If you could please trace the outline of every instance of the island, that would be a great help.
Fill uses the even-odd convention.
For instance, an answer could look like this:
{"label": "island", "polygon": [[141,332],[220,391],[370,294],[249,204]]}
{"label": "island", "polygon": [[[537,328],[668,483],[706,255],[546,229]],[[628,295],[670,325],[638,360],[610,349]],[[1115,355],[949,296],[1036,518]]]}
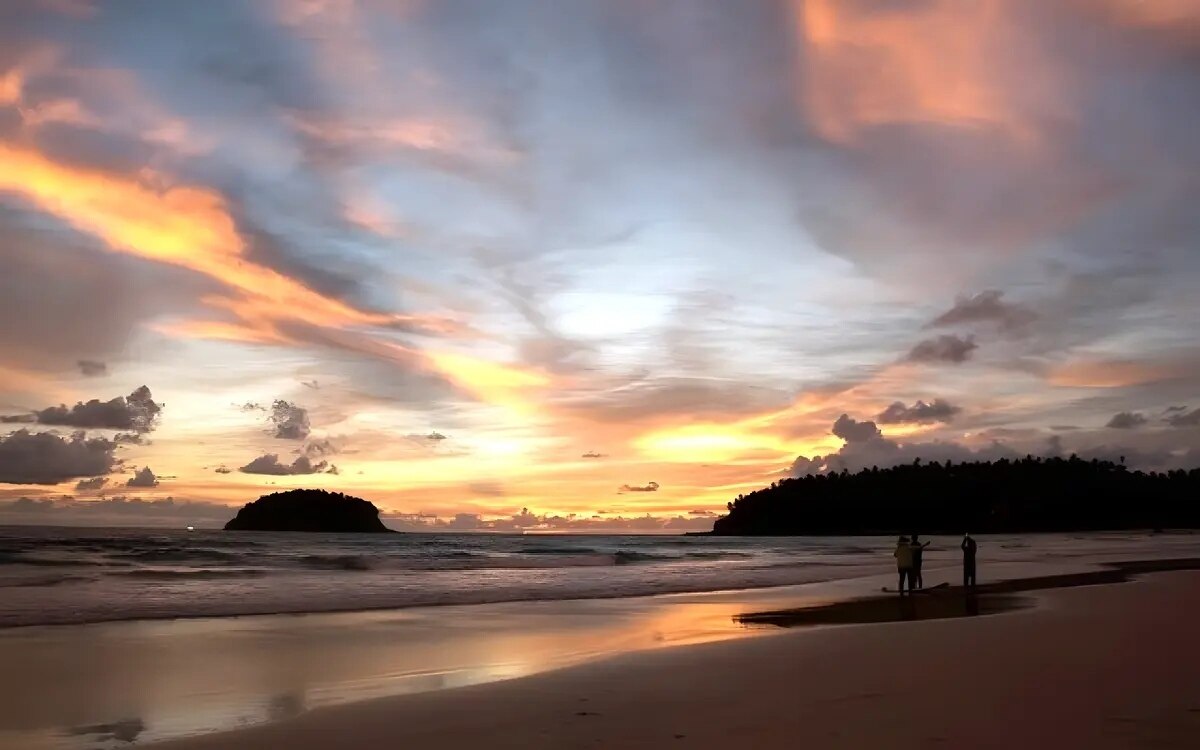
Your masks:
{"label": "island", "polygon": [[378,508],[369,501],[341,493],[310,489],[296,489],[265,495],[242,507],[234,518],[224,526],[226,531],[275,531],[343,533],[395,533],[380,521]]}
{"label": "island", "polygon": [[1200,469],[1147,472],[1129,470],[1123,463],[1082,459],[1077,456],[1046,458],[1028,456],[1023,459],[957,463],[920,461],[882,469],[874,467],[852,474],[846,471],[787,478],[740,497],[727,504],[728,514],[715,520],[711,534],[750,536],[1001,533],[1186,529],[1200,529]]}

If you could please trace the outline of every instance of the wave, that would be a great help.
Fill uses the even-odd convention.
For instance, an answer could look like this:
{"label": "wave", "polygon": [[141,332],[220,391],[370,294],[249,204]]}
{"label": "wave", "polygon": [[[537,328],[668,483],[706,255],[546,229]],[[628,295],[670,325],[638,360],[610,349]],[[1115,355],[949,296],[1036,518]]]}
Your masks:
{"label": "wave", "polygon": [[10,556],[4,555],[0,555],[0,564],[15,564],[45,567],[67,567],[85,565],[88,563],[75,560],[65,560],[49,558],[24,557],[17,555]]}
{"label": "wave", "polygon": [[366,557],[355,555],[307,555],[298,559],[302,566],[315,569],[324,570],[365,571],[372,569],[372,565]]}
{"label": "wave", "polygon": [[571,546],[552,547],[546,546],[533,546],[519,548],[516,552],[520,554],[545,555],[571,555],[596,553],[599,551],[594,549],[585,547]]}
{"label": "wave", "polygon": [[124,577],[158,580],[251,578],[265,576],[268,572],[258,569],[205,569],[183,570],[167,570],[139,569],[111,574]]}
{"label": "wave", "polygon": [[248,560],[248,555],[208,548],[166,548],[164,549],[144,549],[125,552],[109,555],[113,558],[143,562],[188,562],[196,560],[203,560],[227,562]]}

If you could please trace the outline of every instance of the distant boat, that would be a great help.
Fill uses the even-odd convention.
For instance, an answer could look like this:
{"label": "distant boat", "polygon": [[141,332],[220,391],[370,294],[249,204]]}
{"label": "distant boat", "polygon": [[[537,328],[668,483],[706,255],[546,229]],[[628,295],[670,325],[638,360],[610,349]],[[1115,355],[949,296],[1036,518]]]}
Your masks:
{"label": "distant boat", "polygon": [[186,528],[187,531],[190,532],[194,531],[194,526],[189,525]]}

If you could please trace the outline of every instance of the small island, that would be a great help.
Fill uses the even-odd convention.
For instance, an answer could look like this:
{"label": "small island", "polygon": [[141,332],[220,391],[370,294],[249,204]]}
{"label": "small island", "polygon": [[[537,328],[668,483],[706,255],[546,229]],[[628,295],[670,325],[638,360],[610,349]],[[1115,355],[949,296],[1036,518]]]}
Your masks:
{"label": "small island", "polygon": [[225,525],[224,530],[346,533],[395,533],[380,521],[378,508],[369,501],[340,493],[309,489],[297,489],[265,495],[242,507],[234,518]]}

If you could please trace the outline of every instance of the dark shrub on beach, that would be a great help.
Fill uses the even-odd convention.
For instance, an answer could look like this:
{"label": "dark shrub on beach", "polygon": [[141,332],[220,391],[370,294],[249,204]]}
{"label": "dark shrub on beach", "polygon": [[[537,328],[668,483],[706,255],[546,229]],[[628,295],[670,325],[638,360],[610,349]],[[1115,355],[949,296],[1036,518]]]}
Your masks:
{"label": "dark shrub on beach", "polygon": [[372,503],[361,498],[321,490],[298,489],[266,495],[247,504],[224,526],[226,530],[288,531],[341,533],[352,532],[378,533],[391,531],[379,520],[379,509]]}
{"label": "dark shrub on beach", "polygon": [[723,535],[830,535],[919,533],[932,534],[1048,532],[1076,531],[1190,529],[1200,528],[1200,469],[1145,473],[1128,470],[1123,464],[1072,457],[1026,459],[959,463],[920,462],[884,469],[872,468],[853,474],[843,471],[786,479],[736,499],[728,505],[729,513],[715,521],[712,534]]}

